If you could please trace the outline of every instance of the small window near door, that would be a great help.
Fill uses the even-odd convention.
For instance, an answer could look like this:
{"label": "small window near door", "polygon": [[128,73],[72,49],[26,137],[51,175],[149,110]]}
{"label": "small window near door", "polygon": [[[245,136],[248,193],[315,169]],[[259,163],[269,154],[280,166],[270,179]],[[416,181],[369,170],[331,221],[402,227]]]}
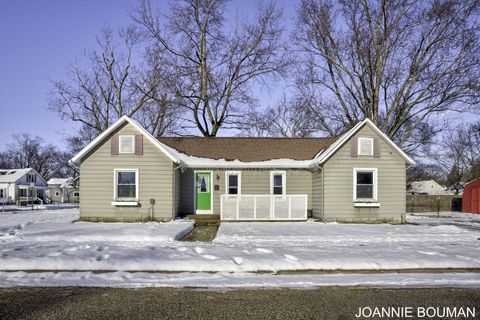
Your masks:
{"label": "small window near door", "polygon": [[228,171],[230,172],[226,172],[226,193],[230,195],[236,195],[241,194],[241,176],[240,172]]}
{"label": "small window near door", "polygon": [[286,181],[285,180],[285,175],[286,177],[285,171],[274,171],[276,172],[271,172],[271,193],[275,195],[282,195],[286,193],[285,190]]}
{"label": "small window near door", "polygon": [[119,153],[124,154],[130,154],[135,152],[135,148],[134,144],[135,144],[134,140],[135,136],[133,135],[120,135],[119,138]]}
{"label": "small window near door", "polygon": [[377,169],[354,169],[354,200],[377,200]]}

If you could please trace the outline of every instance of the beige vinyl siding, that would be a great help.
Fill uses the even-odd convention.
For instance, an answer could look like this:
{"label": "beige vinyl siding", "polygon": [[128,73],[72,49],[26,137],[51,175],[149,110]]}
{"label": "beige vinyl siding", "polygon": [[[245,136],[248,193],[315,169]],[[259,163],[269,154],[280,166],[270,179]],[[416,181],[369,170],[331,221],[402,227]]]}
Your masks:
{"label": "beige vinyl siding", "polygon": [[[127,154],[111,155],[111,147],[110,138],[108,138],[88,155],[80,165],[80,214],[81,218],[93,220],[106,220],[135,221],[147,219],[150,211],[150,199],[155,199],[154,214],[156,220],[168,220],[172,218],[173,198],[173,162],[161,151],[147,139],[143,139],[143,155]],[[116,169],[138,169],[139,175],[139,200],[140,206],[130,207],[118,207],[111,204],[114,199],[114,171]],[[132,125],[127,124],[112,134],[135,134],[139,133]]]}
{"label": "beige vinyl siding", "polygon": [[[381,157],[365,156],[352,157],[350,151],[350,140],[324,164],[324,216],[326,221],[365,222],[391,222],[400,223],[406,211],[406,161],[379,137]],[[355,208],[353,204],[353,168],[378,168],[378,200],[381,208]],[[355,135],[359,137],[377,137],[370,127],[366,126]]]}
{"label": "beige vinyl siding", "polygon": [[323,197],[322,190],[322,171],[320,170],[316,170],[312,175],[312,216],[317,219],[321,219],[322,217],[322,195]]}
{"label": "beige vinyl siding", "polygon": [[[220,196],[225,194],[225,171],[241,171],[241,193],[246,195],[265,194],[270,194],[270,174],[271,170],[267,169],[254,169],[250,170],[246,169],[242,170],[236,169],[214,169],[212,175],[213,186],[218,185],[220,190],[213,190],[213,214],[220,214]],[[312,206],[312,173],[308,170],[276,169],[273,171],[286,171],[286,194],[307,194],[308,198],[308,209],[311,210]],[[181,182],[181,211],[185,213],[194,213],[194,177],[193,170],[187,170],[182,173]],[[209,169],[203,170],[199,169],[196,171],[212,171]]]}

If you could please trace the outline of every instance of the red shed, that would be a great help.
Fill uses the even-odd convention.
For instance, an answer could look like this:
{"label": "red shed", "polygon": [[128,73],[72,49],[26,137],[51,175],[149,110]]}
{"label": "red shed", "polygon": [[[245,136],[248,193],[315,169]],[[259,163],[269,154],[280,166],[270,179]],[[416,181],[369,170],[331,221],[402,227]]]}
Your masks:
{"label": "red shed", "polygon": [[480,178],[478,178],[465,185],[463,196],[462,205],[462,212],[471,213],[475,213],[480,214]]}

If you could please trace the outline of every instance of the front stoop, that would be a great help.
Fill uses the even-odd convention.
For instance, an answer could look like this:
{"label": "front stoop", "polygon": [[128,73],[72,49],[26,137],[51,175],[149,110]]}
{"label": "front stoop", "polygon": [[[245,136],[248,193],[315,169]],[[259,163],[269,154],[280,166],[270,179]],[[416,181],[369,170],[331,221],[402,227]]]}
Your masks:
{"label": "front stoop", "polygon": [[206,226],[211,225],[216,226],[220,225],[220,215],[212,214],[204,214],[200,215],[187,215],[186,218],[190,220],[194,220],[196,226]]}

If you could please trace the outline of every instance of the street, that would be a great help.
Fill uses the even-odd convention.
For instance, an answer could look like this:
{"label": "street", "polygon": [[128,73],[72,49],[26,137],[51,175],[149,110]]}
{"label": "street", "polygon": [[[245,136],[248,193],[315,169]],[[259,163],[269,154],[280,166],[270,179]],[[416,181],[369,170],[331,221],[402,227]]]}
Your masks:
{"label": "street", "polygon": [[65,287],[54,287],[50,288],[18,288],[0,289],[0,319],[216,319],[356,319],[355,315],[360,307],[432,307],[474,307],[478,315],[480,311],[480,290],[462,289],[387,289],[328,287],[309,290],[242,290],[219,292],[168,288],[134,289]]}

